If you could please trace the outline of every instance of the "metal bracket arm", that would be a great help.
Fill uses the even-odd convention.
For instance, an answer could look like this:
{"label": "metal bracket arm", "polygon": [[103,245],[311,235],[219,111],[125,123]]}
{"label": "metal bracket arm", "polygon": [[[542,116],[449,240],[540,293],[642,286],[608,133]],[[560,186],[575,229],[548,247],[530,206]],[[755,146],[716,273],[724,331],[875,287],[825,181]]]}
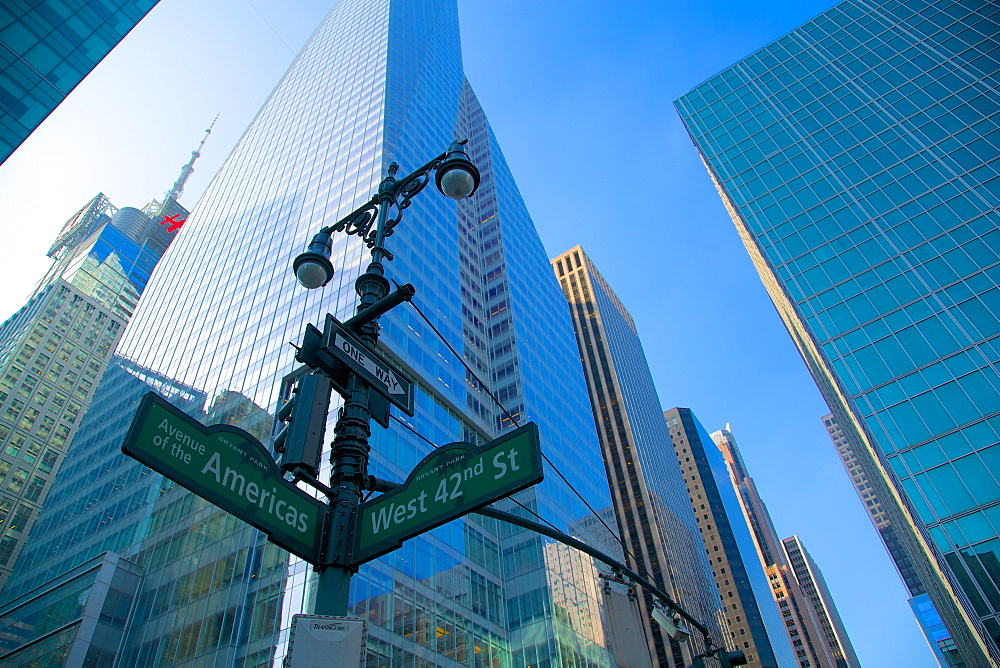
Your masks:
{"label": "metal bracket arm", "polygon": [[296,467],[292,472],[293,476],[297,481],[301,481],[323,493],[328,497],[334,496],[335,492],[333,489],[317,480],[304,469],[300,467]]}
{"label": "metal bracket arm", "polygon": [[490,507],[485,507],[472,512],[488,517],[513,524],[539,533],[569,546],[577,549],[625,574],[634,582],[662,600],[665,605],[690,623],[702,633],[706,640],[711,639],[708,629],[672,600],[670,596],[654,584],[620,562],[584,543],[568,535],[537,522],[525,519],[513,514]]}
{"label": "metal bracket arm", "polygon": [[416,292],[415,287],[411,284],[405,284],[367,308],[341,323],[346,328],[357,331],[366,324],[377,318],[405,301],[409,301]]}

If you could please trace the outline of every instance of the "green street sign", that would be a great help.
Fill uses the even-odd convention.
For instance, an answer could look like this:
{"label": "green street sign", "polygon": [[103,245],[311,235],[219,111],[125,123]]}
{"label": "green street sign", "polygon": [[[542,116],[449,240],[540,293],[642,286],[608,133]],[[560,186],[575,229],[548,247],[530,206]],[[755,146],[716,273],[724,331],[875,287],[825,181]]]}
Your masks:
{"label": "green street sign", "polygon": [[356,515],[354,565],[362,564],[397,548],[406,540],[542,481],[543,477],[542,461],[537,425],[530,423],[481,447],[467,442],[453,443],[434,450],[415,467],[403,485],[358,507]]}
{"label": "green street sign", "polygon": [[248,432],[229,425],[204,426],[153,392],[148,392],[142,399],[122,447],[124,453],[267,534],[271,541],[314,565],[322,562],[320,550],[327,506],[285,480],[267,450]]}

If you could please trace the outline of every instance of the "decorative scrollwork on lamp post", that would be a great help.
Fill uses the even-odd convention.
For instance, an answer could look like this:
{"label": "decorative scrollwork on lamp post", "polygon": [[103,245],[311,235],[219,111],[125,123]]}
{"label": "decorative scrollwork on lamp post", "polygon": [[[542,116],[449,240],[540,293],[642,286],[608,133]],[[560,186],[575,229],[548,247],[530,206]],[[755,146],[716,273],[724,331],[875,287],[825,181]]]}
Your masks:
{"label": "decorative scrollwork on lamp post", "polygon": [[[400,165],[394,162],[390,164],[386,174],[371,199],[332,225],[322,228],[313,238],[307,250],[294,260],[293,269],[299,281],[304,287],[312,289],[324,286],[332,279],[334,271],[329,259],[332,248],[331,235],[335,232],[359,236],[371,250],[372,259],[366,273],[384,274],[382,260],[391,261],[394,255],[385,248],[385,239],[393,234],[395,227],[401,222],[404,211],[411,205],[411,200],[427,186],[433,172],[438,189],[451,199],[460,200],[473,195],[480,182],[480,173],[465,151],[466,140],[452,142],[449,149],[401,179],[395,179]],[[395,215],[388,217],[391,209],[395,209]]]}
{"label": "decorative scrollwork on lamp post", "polygon": [[[312,289],[324,286],[333,278],[334,270],[330,258],[332,250],[332,234],[337,232],[360,237],[370,250],[371,260],[365,272],[356,279],[355,286],[359,299],[357,314],[366,313],[356,331],[363,344],[374,350],[378,340],[379,328],[377,320],[380,309],[372,307],[388,296],[390,285],[384,274],[383,261],[391,261],[394,255],[385,248],[385,239],[392,235],[414,197],[426,187],[433,173],[438,191],[454,200],[466,199],[475,192],[480,182],[480,173],[465,152],[466,140],[453,142],[446,151],[403,178],[397,180],[398,164],[392,163],[371,199],[332,225],[322,228],[312,239],[306,251],[295,258],[292,269],[303,287]],[[316,607],[316,613],[345,615],[352,568],[349,564],[349,544],[353,514],[369,481],[368,471],[370,426],[369,387],[356,374],[350,374],[331,449],[331,473],[329,491],[331,516],[327,552],[331,564],[320,567]],[[403,286],[410,291],[398,300],[409,299],[413,286]]]}

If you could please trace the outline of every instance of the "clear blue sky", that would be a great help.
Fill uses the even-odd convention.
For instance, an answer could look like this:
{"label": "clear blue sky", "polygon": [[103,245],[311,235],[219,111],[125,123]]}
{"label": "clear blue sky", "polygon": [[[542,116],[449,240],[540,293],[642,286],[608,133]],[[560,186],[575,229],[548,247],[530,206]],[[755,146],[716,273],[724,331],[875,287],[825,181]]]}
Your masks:
{"label": "clear blue sky", "polygon": [[[819,420],[828,411],[778,318],[672,106],[672,101],[700,82],[831,6],[818,0],[743,2],[716,0],[530,2],[526,0],[459,0],[466,72],[485,109],[548,251],[552,256],[578,243],[584,246],[634,316],[664,407],[690,406],[711,432],[729,422],[781,536],[799,534],[825,575],[861,661],[866,667],[936,665],[907,606],[905,592]],[[331,2],[260,0],[164,0],[0,169],[0,219],[14,259],[0,267],[0,319],[16,310],[49,264],[43,255],[64,221],[100,190],[120,206],[142,204],[165,193],[216,111],[222,114],[182,201],[190,208]]]}

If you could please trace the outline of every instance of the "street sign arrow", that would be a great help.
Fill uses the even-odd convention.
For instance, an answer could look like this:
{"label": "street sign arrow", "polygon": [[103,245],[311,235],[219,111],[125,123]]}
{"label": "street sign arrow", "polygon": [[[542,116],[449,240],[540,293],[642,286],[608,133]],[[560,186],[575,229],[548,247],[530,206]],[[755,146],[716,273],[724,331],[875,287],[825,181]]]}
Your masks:
{"label": "street sign arrow", "polygon": [[454,443],[435,449],[414,468],[403,485],[358,507],[356,511],[354,565],[362,564],[397,548],[406,540],[540,482],[544,478],[537,426],[529,423],[483,446],[462,442]]}
{"label": "street sign arrow", "polygon": [[341,350],[353,360],[362,365],[365,370],[376,378],[381,392],[402,397],[406,395],[406,389],[391,367],[380,365],[371,355],[367,355],[368,349],[364,348],[358,348],[355,343],[338,331],[333,342],[335,347]]}
{"label": "street sign arrow", "polygon": [[321,563],[322,535],[328,507],[285,480],[267,450],[250,433],[229,425],[205,426],[151,391],[142,399],[121,448],[123,452],[226,511],[266,533],[271,541],[313,564]]}
{"label": "street sign arrow", "polygon": [[338,321],[328,313],[324,333],[323,351],[335,356],[361,377],[374,389],[407,414],[413,417],[413,383],[398,369],[386,359],[360,342]]}

